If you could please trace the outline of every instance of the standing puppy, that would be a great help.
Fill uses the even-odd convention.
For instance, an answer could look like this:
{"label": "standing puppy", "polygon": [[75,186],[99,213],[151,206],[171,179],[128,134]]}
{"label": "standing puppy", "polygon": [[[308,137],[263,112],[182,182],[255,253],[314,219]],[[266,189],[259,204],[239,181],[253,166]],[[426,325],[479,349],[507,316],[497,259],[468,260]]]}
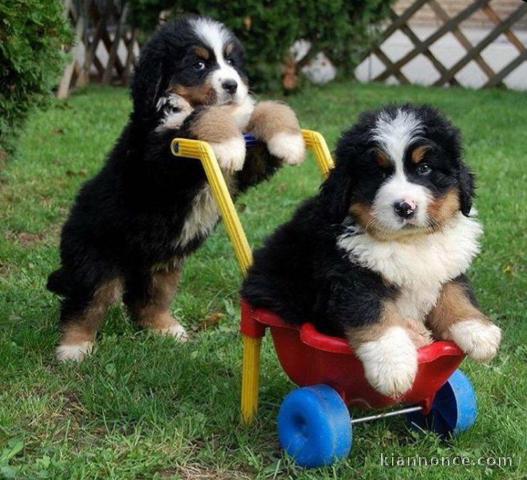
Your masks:
{"label": "standing puppy", "polygon": [[479,361],[490,360],[496,354],[502,333],[479,309],[465,273],[478,251],[482,228],[472,212],[474,189],[473,177],[463,161],[459,133],[442,115],[432,108],[406,105],[363,114],[357,124],[342,136],[336,151],[336,166],[323,186],[320,193],[300,207],[291,221],[279,228],[255,254],[254,263],[243,286],[242,294],[253,306],[270,309],[292,323],[312,322],[321,330],[334,335],[345,336],[363,364],[366,377],[372,386],[384,395],[398,397],[411,388],[417,371],[418,348],[431,342],[432,338],[452,340],[470,357]]}
{"label": "standing puppy", "polygon": [[[107,310],[121,295],[132,317],[139,325],[183,340],[187,338],[184,328],[171,314],[169,307],[176,290],[185,258],[198,248],[213,230],[220,217],[200,162],[193,159],[177,158],[170,154],[170,141],[176,137],[193,138],[210,142],[231,190],[235,194],[271,175],[282,163],[297,164],[304,159],[304,144],[296,116],[288,106],[274,102],[257,103],[249,96],[247,78],[244,72],[244,53],[239,41],[225,26],[209,18],[186,17],[161,28],[143,49],[132,85],[133,109],[128,123],[102,170],[82,187],[61,233],[61,268],[49,276],[48,288],[62,297],[61,316],[62,337],[56,353],[59,360],[82,360],[92,349],[95,337]],[[267,146],[256,155],[245,150],[243,132],[250,131]]]}

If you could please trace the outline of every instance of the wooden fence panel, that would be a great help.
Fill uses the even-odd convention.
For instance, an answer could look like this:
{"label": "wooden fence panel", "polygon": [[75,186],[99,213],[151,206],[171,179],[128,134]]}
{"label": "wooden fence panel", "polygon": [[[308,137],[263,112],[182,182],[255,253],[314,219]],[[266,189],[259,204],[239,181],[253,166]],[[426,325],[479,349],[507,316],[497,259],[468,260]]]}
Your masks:
{"label": "wooden fence panel", "polygon": [[127,25],[128,13],[128,6],[126,2],[108,0],[104,2],[99,2],[95,0],[65,0],[65,13],[75,27],[75,45],[70,53],[72,60],[65,70],[57,92],[59,98],[66,98],[73,88],[83,86],[93,80],[106,84],[114,83],[125,85],[129,82],[131,72],[139,50],[138,32]]}
{"label": "wooden fence panel", "polygon": [[[432,83],[437,86],[450,85],[459,85],[459,79],[455,76],[473,61],[484,74],[486,79],[483,83],[482,87],[503,86],[504,79],[527,60],[527,47],[511,29],[520,22],[524,22],[527,15],[527,3],[518,1],[518,7],[505,18],[501,18],[491,4],[491,0],[475,0],[451,17],[437,0],[416,0],[405,10],[398,14],[392,9],[390,22],[381,34],[377,42],[364,58],[374,54],[382,64],[383,69],[373,77],[373,81],[384,81],[394,76],[401,84],[412,83],[402,69],[418,56],[422,55],[428,59],[433,67],[439,73],[439,78]],[[504,38],[518,51],[518,55],[497,71],[482,57],[482,52],[499,38]],[[464,53],[453,65],[447,66],[434,55],[431,47],[445,36],[450,34],[454,36]],[[441,24],[424,39],[420,39],[411,26],[411,18],[424,8],[430,8]],[[492,26],[483,38],[473,44],[463,31],[461,24],[480,12],[487,16]],[[411,43],[411,49],[396,60],[392,60],[383,49],[384,42],[397,32],[402,33]]]}

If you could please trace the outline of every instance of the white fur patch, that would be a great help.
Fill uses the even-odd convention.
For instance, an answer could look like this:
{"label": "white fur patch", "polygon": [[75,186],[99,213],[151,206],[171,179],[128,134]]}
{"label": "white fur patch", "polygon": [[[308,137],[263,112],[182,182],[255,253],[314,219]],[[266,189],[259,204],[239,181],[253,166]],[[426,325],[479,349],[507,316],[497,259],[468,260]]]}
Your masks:
{"label": "white fur patch", "polygon": [[356,349],[356,355],[362,361],[366,378],[372,387],[384,395],[394,398],[401,396],[412,387],[417,371],[417,350],[409,336],[403,328],[395,326],[387,329],[385,333],[377,340],[364,343]]}
{"label": "white fur patch", "polygon": [[188,334],[185,329],[181,324],[177,323],[165,329],[156,330],[156,332],[165,335],[173,337],[176,340],[182,343],[187,342],[189,338]]}
{"label": "white fur patch", "polygon": [[453,341],[471,358],[477,361],[482,362],[490,361],[497,353],[501,340],[501,329],[495,325],[484,323],[477,319],[468,319],[453,324],[450,328],[450,335]]}
{"label": "white fur patch", "polygon": [[229,107],[229,112],[233,117],[238,128],[243,132],[246,128],[249,122],[255,106],[255,101],[252,97],[248,95],[244,101],[239,105],[234,105]]}
{"label": "white fur patch", "polygon": [[163,110],[164,114],[160,123],[156,128],[157,132],[169,129],[175,129],[179,128],[187,117],[191,114],[193,110],[190,104],[180,96],[175,94],[171,94],[160,98],[156,106],[157,110]]}
{"label": "white fur patch", "polygon": [[211,191],[207,183],[200,192],[198,192],[194,198],[188,214],[186,218],[180,235],[177,241],[176,245],[180,247],[184,247],[191,241],[197,237],[207,237],[212,231],[219,220],[219,212]]}
{"label": "white fur patch", "polygon": [[272,137],[267,144],[270,153],[275,156],[281,159],[286,163],[290,165],[296,165],[302,163],[305,157],[305,144],[302,135],[299,133],[280,132]]}
{"label": "white fur patch", "polygon": [[[407,224],[425,228],[428,226],[428,216],[427,212],[431,197],[430,191],[426,187],[408,181],[401,167],[397,166],[394,175],[379,188],[373,202],[373,209],[372,211],[378,225],[383,229],[391,231],[398,231],[404,228]],[[394,203],[404,201],[417,207],[414,216],[410,219],[403,219],[394,212]]]}
{"label": "white fur patch", "polygon": [[59,362],[72,361],[79,362],[81,361],[92,352],[94,344],[93,342],[86,341],[79,344],[73,345],[59,345],[56,350],[56,357]]}
{"label": "white fur patch", "polygon": [[398,169],[401,170],[405,152],[408,146],[419,137],[423,130],[421,122],[415,117],[413,113],[399,109],[394,119],[386,112],[382,112],[377,120],[375,128],[373,130],[373,138],[390,157]]}
{"label": "white fur patch", "polygon": [[[208,46],[214,53],[219,68],[213,71],[211,75],[210,81],[217,95],[218,100],[218,104],[232,102],[236,104],[242,104],[245,100],[248,94],[248,87],[242,80],[236,69],[229,65],[224,55],[225,48],[232,38],[231,35],[224,25],[211,19],[202,17],[200,18],[189,20],[196,34],[204,44]],[[234,96],[229,95],[223,88],[221,84],[227,80],[234,80],[237,84],[237,90]]]}
{"label": "white fur patch", "polygon": [[338,237],[337,245],[345,251],[351,261],[380,274],[386,281],[399,287],[402,292],[395,303],[403,317],[418,321],[424,321],[426,315],[435,304],[443,284],[466,272],[474,257],[479,253],[479,238],[482,233],[482,227],[476,219],[466,217],[459,212],[439,231],[400,240],[379,240],[364,232],[351,235],[344,234]]}
{"label": "white fur patch", "polygon": [[[379,188],[373,203],[373,213],[378,224],[385,229],[393,231],[401,230],[408,224],[426,228],[428,219],[427,210],[430,199],[430,192],[424,186],[413,183],[408,180],[404,171],[404,155],[410,145],[418,139],[423,130],[422,124],[413,113],[399,109],[393,118],[386,112],[381,113],[373,130],[373,138],[390,158],[395,168],[394,174]],[[394,204],[403,201],[417,206],[415,215],[410,219],[403,219],[394,212]]]}
{"label": "white fur patch", "polygon": [[237,137],[234,137],[224,142],[218,143],[210,143],[211,146],[218,160],[220,167],[227,172],[239,171],[243,168],[246,152],[246,147],[244,138],[241,136]]}

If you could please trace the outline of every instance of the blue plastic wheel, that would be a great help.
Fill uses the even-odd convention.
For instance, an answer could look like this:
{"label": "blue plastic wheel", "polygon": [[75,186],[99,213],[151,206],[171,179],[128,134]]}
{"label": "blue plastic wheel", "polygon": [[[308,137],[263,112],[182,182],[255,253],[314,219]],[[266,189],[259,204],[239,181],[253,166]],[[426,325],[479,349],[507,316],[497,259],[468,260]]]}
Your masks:
{"label": "blue plastic wheel", "polygon": [[431,411],[428,415],[424,415],[420,412],[413,412],[407,415],[407,418],[412,425],[422,429],[434,431],[442,436],[454,436],[471,428],[477,419],[477,398],[472,384],[468,377],[459,370],[456,370],[452,375],[447,382],[436,394]]}
{"label": "blue plastic wheel", "polygon": [[352,444],[352,430],[350,414],[347,407],[338,393],[332,388],[326,385],[318,385],[296,389],[283,400],[278,417],[278,426],[279,438],[281,446],[295,461],[300,466],[311,468],[329,465],[339,459],[344,458],[349,454]]}

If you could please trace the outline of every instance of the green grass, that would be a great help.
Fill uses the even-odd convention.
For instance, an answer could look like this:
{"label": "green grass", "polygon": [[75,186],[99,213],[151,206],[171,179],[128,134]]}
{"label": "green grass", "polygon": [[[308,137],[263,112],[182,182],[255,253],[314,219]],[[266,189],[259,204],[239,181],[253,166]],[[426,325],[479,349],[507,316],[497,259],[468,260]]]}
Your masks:
{"label": "green grass", "polygon": [[[356,426],[352,456],[332,468],[302,471],[280,453],[274,423],[282,397],[293,388],[279,367],[270,341],[264,343],[260,413],[256,424],[248,429],[238,424],[241,346],[238,331],[238,290],[241,276],[222,227],[187,264],[180,292],[172,307],[194,334],[186,346],[135,330],[120,307],[113,310],[104,327],[95,354],[81,365],[58,365],[52,356],[57,339],[58,301],[44,289],[47,275],[58,265],[58,238],[61,224],[80,184],[98,170],[124,124],[130,107],[127,92],[115,88],[90,88],[30,119],[16,157],[0,175],[0,478],[100,479],[203,478],[225,479],[254,478],[346,479],[413,478],[526,478],[526,450],[527,346],[526,290],[527,174],[525,170],[527,95],[513,92],[399,88],[341,83],[321,89],[309,88],[288,100],[298,113],[304,127],[321,130],[332,148],[340,131],[353,123],[360,111],[389,102],[428,102],[445,110],[465,134],[466,158],[479,177],[478,209],[486,228],[483,251],[470,272],[483,308],[505,330],[501,355],[488,367],[467,361],[463,368],[473,380],[479,397],[480,415],[475,429],[445,444],[434,436],[412,433],[401,418]],[[256,245],[280,223],[286,220],[299,202],[315,191],[321,179],[311,159],[298,169],[283,169],[272,181],[253,190],[238,202],[251,244]],[[498,467],[473,466],[385,467],[379,462],[380,456],[465,457],[475,462],[481,457],[512,457],[512,466]],[[218,312],[224,316],[219,324],[210,321]]]}

